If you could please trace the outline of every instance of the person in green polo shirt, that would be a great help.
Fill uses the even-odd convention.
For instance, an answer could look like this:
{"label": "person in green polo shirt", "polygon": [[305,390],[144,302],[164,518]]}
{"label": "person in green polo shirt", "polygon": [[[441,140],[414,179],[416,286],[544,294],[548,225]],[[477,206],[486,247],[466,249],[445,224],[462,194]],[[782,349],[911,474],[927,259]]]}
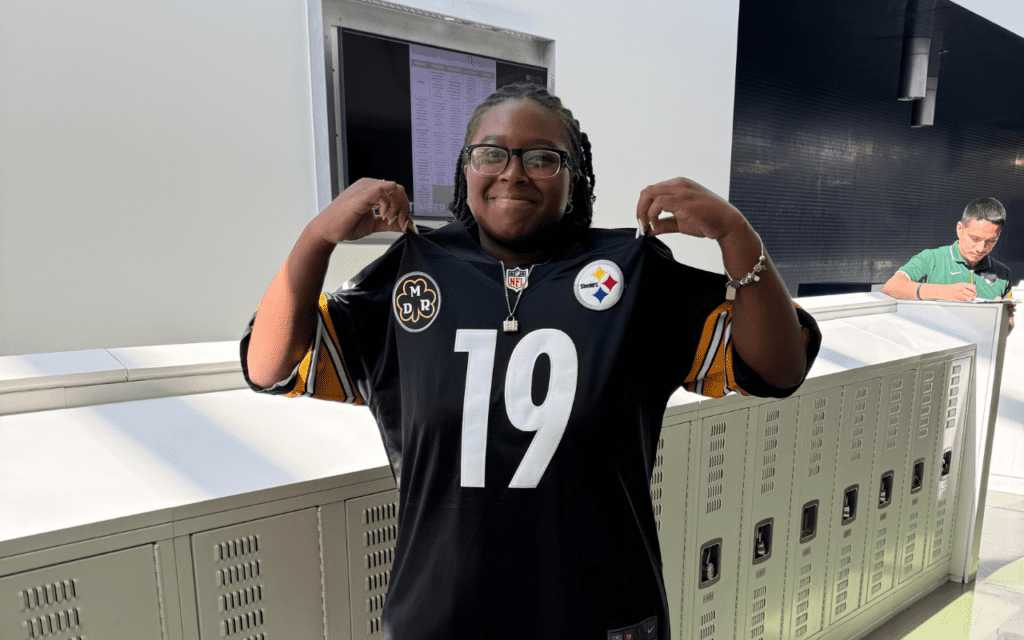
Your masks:
{"label": "person in green polo shirt", "polygon": [[[931,300],[970,301],[976,299],[1002,300],[1012,297],[1011,273],[1009,268],[989,255],[998,240],[1006,219],[1006,213],[1002,204],[994,198],[984,196],[969,203],[956,227],[958,240],[951,245],[922,251],[916,255],[887,281],[881,291],[895,298],[909,300]],[[1010,324],[1012,329],[1013,319],[1011,315]]]}

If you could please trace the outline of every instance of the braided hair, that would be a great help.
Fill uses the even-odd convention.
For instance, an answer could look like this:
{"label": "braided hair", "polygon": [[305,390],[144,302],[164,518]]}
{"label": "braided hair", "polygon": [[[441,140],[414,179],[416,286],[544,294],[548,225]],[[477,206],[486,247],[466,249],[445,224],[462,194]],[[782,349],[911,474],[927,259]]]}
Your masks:
{"label": "braided hair", "polygon": [[[515,83],[502,87],[490,95],[474,110],[468,122],[464,145],[469,145],[475,135],[483,117],[491,108],[510,100],[531,99],[557,115],[563,123],[569,146],[569,168],[577,175],[571,203],[572,210],[564,216],[580,229],[588,228],[592,222],[595,179],[592,162],[591,145],[587,134],[581,131],[579,123],[558,97],[552,95],[543,87],[530,83]],[[455,193],[453,201],[449,205],[449,211],[469,229],[475,228],[476,222],[468,205],[467,196],[467,183],[464,170],[465,154],[459,153],[455,173]]]}

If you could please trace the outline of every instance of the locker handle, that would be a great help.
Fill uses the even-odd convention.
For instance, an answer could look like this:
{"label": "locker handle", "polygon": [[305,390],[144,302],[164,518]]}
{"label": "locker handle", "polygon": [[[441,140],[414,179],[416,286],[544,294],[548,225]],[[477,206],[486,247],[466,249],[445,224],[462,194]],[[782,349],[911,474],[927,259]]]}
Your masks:
{"label": "locker handle", "polygon": [[812,500],[804,505],[801,513],[800,530],[800,543],[805,543],[811,541],[816,537],[819,500]]}
{"label": "locker handle", "polygon": [[761,521],[756,525],[755,530],[753,556],[753,564],[758,564],[763,562],[770,558],[772,552],[773,542],[773,518],[768,518]]}
{"label": "locker handle", "polygon": [[943,454],[941,462],[941,473],[940,478],[944,478],[948,476],[951,471],[952,457],[952,450],[945,450]]}
{"label": "locker handle", "polygon": [[914,462],[914,466],[910,492],[912,494],[919,492],[923,488],[924,466],[925,461],[923,457]]}
{"label": "locker handle", "polygon": [[878,506],[880,510],[890,505],[892,501],[893,483],[894,471],[887,471],[882,475],[880,484],[879,497],[879,502]]}
{"label": "locker handle", "polygon": [[855,520],[857,513],[857,506],[859,485],[855,484],[845,489],[841,515],[841,525],[846,525],[851,523]]}
{"label": "locker handle", "polygon": [[699,556],[701,560],[698,588],[705,588],[717,583],[721,576],[720,570],[721,564],[721,551],[722,539],[718,538],[702,545]]}

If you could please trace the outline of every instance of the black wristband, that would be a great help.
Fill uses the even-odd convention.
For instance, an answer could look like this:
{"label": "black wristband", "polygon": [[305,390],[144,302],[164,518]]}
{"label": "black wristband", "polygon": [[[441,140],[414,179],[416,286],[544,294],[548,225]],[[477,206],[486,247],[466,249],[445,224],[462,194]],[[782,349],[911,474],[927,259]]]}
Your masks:
{"label": "black wristband", "polygon": [[916,297],[918,300],[922,300],[920,293],[921,287],[922,287],[924,283],[919,283],[916,290]]}

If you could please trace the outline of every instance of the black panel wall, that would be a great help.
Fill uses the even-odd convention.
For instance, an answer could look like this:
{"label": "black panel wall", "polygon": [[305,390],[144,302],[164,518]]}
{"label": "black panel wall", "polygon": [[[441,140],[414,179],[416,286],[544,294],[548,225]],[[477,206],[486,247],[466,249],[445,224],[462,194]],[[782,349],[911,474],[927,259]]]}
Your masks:
{"label": "black panel wall", "polygon": [[1015,280],[1024,277],[1024,39],[950,2],[934,0],[924,22],[911,10],[917,28],[926,28],[932,39],[930,73],[939,72],[934,126],[911,129],[911,103],[896,100],[905,26],[909,29],[907,0],[792,0],[784,3],[745,0],[741,1],[730,199],[759,230],[791,293],[797,294],[802,283],[882,283],[919,250],[953,243],[956,223],[966,203],[980,196],[995,196],[1007,207],[1008,221],[993,256],[1013,268]]}

